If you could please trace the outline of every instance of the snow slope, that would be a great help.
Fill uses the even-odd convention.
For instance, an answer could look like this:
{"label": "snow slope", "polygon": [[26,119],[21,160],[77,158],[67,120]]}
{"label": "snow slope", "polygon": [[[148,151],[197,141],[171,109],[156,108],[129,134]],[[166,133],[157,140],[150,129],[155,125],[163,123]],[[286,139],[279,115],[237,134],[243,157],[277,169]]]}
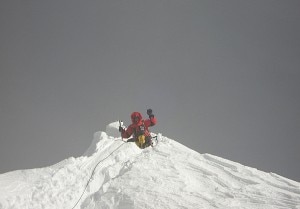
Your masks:
{"label": "snow slope", "polygon": [[300,183],[288,179],[273,173],[267,173],[209,154],[200,154],[160,134],[158,136],[159,144],[155,147],[141,150],[133,143],[124,143],[118,136],[118,123],[112,123],[106,127],[106,132],[97,132],[90,147],[82,157],[66,159],[50,167],[9,172],[0,175],[0,209],[10,209],[14,208],[27,209],[70,209],[74,208],[89,209],[97,208],[140,209],[144,208],[163,209],[168,208],[172,209],[181,208],[192,209],[205,208],[259,208],[263,209],[276,208],[295,208],[300,209]]}

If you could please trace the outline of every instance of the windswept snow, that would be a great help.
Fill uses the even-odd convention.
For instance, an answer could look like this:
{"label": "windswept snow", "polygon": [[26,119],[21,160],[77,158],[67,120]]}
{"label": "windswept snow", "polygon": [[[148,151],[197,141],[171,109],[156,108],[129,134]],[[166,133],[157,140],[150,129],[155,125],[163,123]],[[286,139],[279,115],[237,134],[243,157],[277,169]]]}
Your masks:
{"label": "windswept snow", "polygon": [[117,129],[120,123],[116,122],[106,126],[106,132],[98,132],[94,134],[94,140],[89,148],[82,157],[66,159],[50,167],[35,169],[14,171],[0,175],[0,209],[52,209],[56,208],[63,209],[72,209],[82,195],[82,197],[75,208],[80,209],[108,208],[129,209],[163,209],[168,208],[172,209],[211,208],[245,208],[254,209],[289,208],[300,209],[300,183],[288,179],[273,173],[268,173],[208,154],[200,154],[184,146],[173,140],[159,134],[157,147],[141,150],[133,143],[124,143],[119,136]]}

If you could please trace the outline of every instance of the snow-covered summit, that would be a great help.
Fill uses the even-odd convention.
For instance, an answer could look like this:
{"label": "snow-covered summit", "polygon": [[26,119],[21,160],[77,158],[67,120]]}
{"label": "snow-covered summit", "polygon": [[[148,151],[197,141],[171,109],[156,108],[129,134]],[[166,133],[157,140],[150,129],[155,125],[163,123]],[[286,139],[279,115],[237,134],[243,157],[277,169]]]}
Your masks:
{"label": "snow-covered summit", "polygon": [[94,134],[94,140],[82,157],[66,159],[50,167],[35,169],[14,171],[0,175],[0,209],[10,209],[14,208],[31,209],[53,208],[68,209],[76,208],[87,209],[99,208],[104,209],[108,208],[133,209],[151,208],[156,209],[197,208],[261,208],[265,209],[272,208],[300,208],[300,183],[288,179],[273,173],[267,173],[209,154],[200,154],[188,148],[173,140],[158,134],[158,144],[153,148],[140,149],[133,143],[124,143],[119,136],[118,129],[119,123],[115,122],[108,125],[105,132],[98,132]]}

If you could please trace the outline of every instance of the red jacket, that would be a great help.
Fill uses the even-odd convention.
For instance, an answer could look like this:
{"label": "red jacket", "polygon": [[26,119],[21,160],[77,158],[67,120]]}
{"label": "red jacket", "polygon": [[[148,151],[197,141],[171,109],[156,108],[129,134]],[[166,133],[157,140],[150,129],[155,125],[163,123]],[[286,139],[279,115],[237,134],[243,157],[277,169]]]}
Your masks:
{"label": "red jacket", "polygon": [[[135,135],[132,137],[137,137],[139,136],[139,132],[144,128],[145,129],[144,132],[145,136],[150,136],[150,131],[149,133],[148,127],[154,126],[156,123],[157,122],[155,117],[154,116],[149,118],[150,119],[143,120],[142,117],[141,113],[137,112],[133,112],[131,115],[132,124],[128,126],[128,127],[125,132],[124,130],[121,134],[123,138],[128,138],[132,135]],[[136,119],[138,120],[135,120]]]}

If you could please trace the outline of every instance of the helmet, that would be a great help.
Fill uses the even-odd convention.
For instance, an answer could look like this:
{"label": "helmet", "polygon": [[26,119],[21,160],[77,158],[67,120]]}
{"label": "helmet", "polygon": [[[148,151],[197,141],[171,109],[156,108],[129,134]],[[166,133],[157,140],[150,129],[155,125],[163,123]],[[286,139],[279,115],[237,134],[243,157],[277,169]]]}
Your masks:
{"label": "helmet", "polygon": [[141,113],[137,112],[133,112],[131,115],[131,117],[132,123],[137,124],[142,120],[142,116]]}

